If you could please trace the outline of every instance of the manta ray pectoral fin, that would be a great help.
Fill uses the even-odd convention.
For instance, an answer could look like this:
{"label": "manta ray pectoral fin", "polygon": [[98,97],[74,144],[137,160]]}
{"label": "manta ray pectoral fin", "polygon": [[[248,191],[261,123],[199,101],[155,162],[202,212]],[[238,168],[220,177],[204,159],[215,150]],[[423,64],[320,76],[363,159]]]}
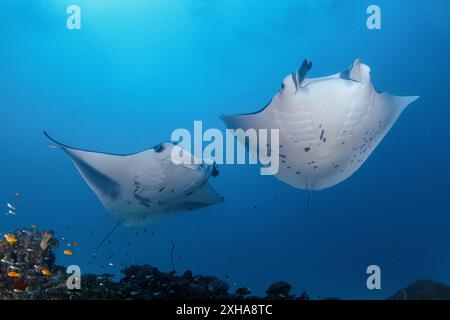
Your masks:
{"label": "manta ray pectoral fin", "polygon": [[194,192],[188,196],[186,196],[186,203],[196,204],[195,205],[195,207],[199,207],[197,208],[209,206],[215,204],[224,202],[224,198],[218,195],[214,189],[208,184],[210,183],[205,183],[202,187]]}
{"label": "manta ray pectoral fin", "polygon": [[222,114],[220,117],[222,121],[223,121],[227,128],[232,129],[244,129],[244,130],[248,128],[248,122],[252,120],[250,115],[226,115]]}
{"label": "manta ray pectoral fin", "polygon": [[385,105],[387,105],[395,111],[394,114],[395,114],[399,115],[406,107],[418,99],[419,99],[419,96],[395,96],[390,94],[386,92],[384,92],[378,96],[381,98]]}
{"label": "manta ray pectoral fin", "polygon": [[292,77],[294,81],[296,89],[297,90],[301,87],[307,75],[312,68],[312,63],[310,60],[306,59],[305,59],[302,64],[299,68],[296,73],[292,75]]}
{"label": "manta ray pectoral fin", "polygon": [[44,135],[68,154],[75,166],[86,182],[97,195],[101,197],[106,197],[112,199],[116,199],[120,194],[120,187],[119,183],[105,173],[105,170],[113,172],[117,169],[118,159],[123,158],[122,156],[113,155],[82,150],[70,147],[57,141],[51,137],[48,133],[44,131]]}
{"label": "manta ray pectoral fin", "polygon": [[70,147],[61,143],[53,138],[44,130],[43,133],[45,136],[57,146],[61,147],[62,148],[70,148]]}
{"label": "manta ray pectoral fin", "polygon": [[402,96],[404,97],[396,96],[392,96],[392,97],[395,107],[401,110],[403,110],[409,105],[418,99],[419,99],[419,96]]}
{"label": "manta ray pectoral fin", "polygon": [[244,129],[242,130],[253,129],[268,128],[268,124],[266,123],[267,115],[267,106],[257,112],[246,114],[229,115],[221,114],[220,118],[228,129]]}

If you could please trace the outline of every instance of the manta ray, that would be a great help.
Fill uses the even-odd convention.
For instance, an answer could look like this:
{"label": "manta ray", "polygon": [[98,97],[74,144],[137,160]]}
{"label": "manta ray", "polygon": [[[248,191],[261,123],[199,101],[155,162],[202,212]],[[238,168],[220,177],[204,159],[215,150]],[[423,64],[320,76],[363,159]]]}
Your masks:
{"label": "manta ray", "polygon": [[[280,165],[276,178],[294,187],[311,191],[329,188],[345,180],[358,170],[392,127],[404,109],[419,97],[413,96],[398,97],[385,92],[377,92],[371,82],[371,69],[357,58],[348,70],[329,76],[317,78],[306,78],[312,67],[311,61],[305,60],[298,70],[284,78],[280,89],[265,108],[256,113],[236,115],[222,115],[221,118],[229,129],[279,129],[279,148]],[[271,152],[269,143],[263,151],[249,148],[249,152]],[[240,143],[247,143],[241,139]]]}
{"label": "manta ray", "polygon": [[77,169],[88,185],[94,192],[104,207],[117,222],[117,225],[128,227],[137,227],[146,225],[176,214],[191,211],[222,202],[223,198],[217,194],[209,184],[208,180],[210,176],[216,177],[219,173],[214,162],[206,160],[195,162],[200,164],[176,164],[171,159],[172,148],[179,148],[175,143],[161,143],[152,148],[133,154],[121,155],[77,149],[58,142],[44,131],[44,133],[56,146],[61,148],[71,159]]}

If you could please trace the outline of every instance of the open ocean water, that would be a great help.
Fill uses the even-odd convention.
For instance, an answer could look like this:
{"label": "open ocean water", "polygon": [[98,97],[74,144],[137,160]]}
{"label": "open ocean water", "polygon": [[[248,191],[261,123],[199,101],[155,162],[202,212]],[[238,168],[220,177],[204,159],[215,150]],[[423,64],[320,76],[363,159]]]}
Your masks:
{"label": "open ocean water", "polygon": [[[177,273],[190,269],[197,273],[214,275],[229,282],[232,288],[246,286],[260,296],[273,281],[283,280],[292,284],[294,293],[307,292],[313,298],[332,296],[353,299],[382,299],[414,281],[424,278],[450,284],[450,168],[450,89],[450,6],[448,0],[360,0],[287,0],[269,1],[247,0],[33,0],[2,0],[0,8],[0,233],[32,225],[53,230],[58,238],[64,237],[79,244],[72,257],[57,249],[57,263],[63,265],[78,264],[83,273],[111,273],[118,276],[123,265],[148,263],[166,271],[172,271],[171,249]],[[309,192],[291,187],[271,176],[261,176],[256,165],[220,165],[220,176],[208,180],[226,202],[140,228],[118,228],[92,260],[92,253],[115,223],[62,151],[51,148],[41,131],[46,130],[57,139],[71,146],[113,153],[134,153],[168,140],[173,130],[179,128],[193,129],[194,120],[202,120],[204,128],[225,129],[220,114],[250,113],[261,109],[279,89],[282,79],[296,69],[306,57],[313,61],[312,78],[343,71],[358,57],[372,68],[372,81],[377,89],[397,95],[419,95],[420,99],[409,106],[363,166],[347,180],[329,189],[313,193],[309,211],[304,210]],[[71,30],[66,27],[66,8],[73,3],[81,8],[81,30]],[[382,269],[382,290],[368,290],[366,268],[375,264]],[[382,9],[381,30],[368,30],[366,8],[374,3]],[[6,215],[8,202],[15,203],[17,215]]]}

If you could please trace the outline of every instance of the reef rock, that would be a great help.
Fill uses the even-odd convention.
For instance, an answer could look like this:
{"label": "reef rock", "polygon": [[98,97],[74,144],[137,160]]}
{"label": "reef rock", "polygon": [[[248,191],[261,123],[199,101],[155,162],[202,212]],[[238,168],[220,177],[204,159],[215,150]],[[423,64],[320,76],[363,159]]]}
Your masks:
{"label": "reef rock", "polygon": [[431,281],[432,280],[419,280],[399,291],[392,296],[387,299],[390,300],[450,300],[450,287],[444,284]]}

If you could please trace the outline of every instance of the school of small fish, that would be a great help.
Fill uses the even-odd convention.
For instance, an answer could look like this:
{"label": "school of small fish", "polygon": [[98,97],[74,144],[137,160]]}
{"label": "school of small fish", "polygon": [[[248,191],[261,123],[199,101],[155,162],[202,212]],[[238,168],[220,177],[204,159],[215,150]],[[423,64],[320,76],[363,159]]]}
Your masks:
{"label": "school of small fish", "polygon": [[[12,202],[7,202],[6,207],[7,205],[7,209],[8,208],[6,213],[4,214],[6,215],[10,215],[15,216],[17,212],[16,206],[11,203]],[[20,202],[21,200],[21,194],[19,192],[15,192],[14,194],[17,202]]]}

